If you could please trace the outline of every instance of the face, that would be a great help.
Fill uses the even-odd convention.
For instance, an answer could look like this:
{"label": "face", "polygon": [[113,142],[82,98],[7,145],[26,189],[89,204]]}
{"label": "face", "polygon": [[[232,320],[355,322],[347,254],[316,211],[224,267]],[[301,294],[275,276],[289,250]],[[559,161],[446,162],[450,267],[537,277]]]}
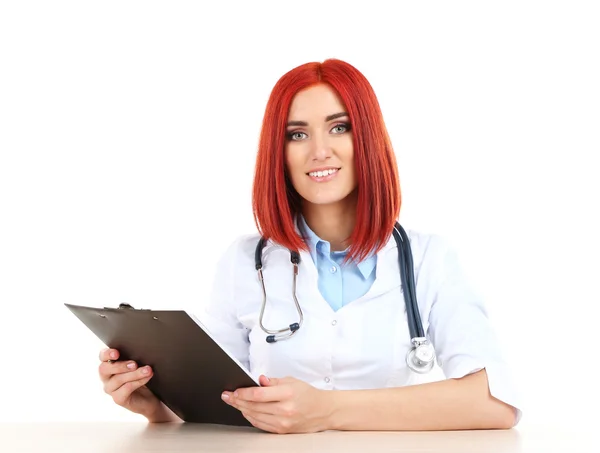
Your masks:
{"label": "face", "polygon": [[298,193],[304,200],[303,204],[326,205],[349,202],[357,184],[354,167],[354,155],[351,126],[344,106],[334,90],[326,85],[317,85],[298,92],[291,103],[287,124],[285,154],[287,168],[292,184]]}

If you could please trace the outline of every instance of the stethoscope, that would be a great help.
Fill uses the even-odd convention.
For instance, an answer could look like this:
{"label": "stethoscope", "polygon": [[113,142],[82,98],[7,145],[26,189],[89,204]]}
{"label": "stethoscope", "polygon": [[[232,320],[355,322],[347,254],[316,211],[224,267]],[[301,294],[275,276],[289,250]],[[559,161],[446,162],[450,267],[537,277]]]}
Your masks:
{"label": "stethoscope", "polygon": [[[404,296],[407,314],[407,318],[412,346],[407,354],[406,361],[408,367],[415,372],[422,374],[429,372],[434,367],[435,353],[434,348],[425,336],[416,299],[412,254],[407,234],[397,221],[392,232],[398,247],[398,256],[402,286],[404,290]],[[300,258],[299,252],[290,251],[290,259],[293,266],[293,276],[292,295],[299,317],[299,322],[293,323],[285,328],[277,330],[267,329],[263,324],[263,318],[267,298],[262,269],[262,251],[266,242],[265,238],[261,237],[255,251],[255,265],[262,288],[263,298],[259,319],[260,328],[267,334],[266,341],[272,343],[292,337],[300,328],[303,322],[303,314],[296,296],[296,283]]]}

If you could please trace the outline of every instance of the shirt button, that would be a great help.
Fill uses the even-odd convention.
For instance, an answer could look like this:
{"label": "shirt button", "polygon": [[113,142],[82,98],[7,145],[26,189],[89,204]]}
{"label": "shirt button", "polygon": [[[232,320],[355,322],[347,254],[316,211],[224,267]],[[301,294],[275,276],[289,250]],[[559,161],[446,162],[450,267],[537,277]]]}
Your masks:
{"label": "shirt button", "polygon": [[335,273],[337,270],[338,269],[334,266],[333,265],[330,269],[331,274],[332,273]]}
{"label": "shirt button", "polygon": [[335,321],[334,319],[331,323],[332,326],[335,326],[337,323],[336,319]]}
{"label": "shirt button", "polygon": [[330,378],[329,377],[325,377],[324,380],[327,384],[328,383],[330,382]]}

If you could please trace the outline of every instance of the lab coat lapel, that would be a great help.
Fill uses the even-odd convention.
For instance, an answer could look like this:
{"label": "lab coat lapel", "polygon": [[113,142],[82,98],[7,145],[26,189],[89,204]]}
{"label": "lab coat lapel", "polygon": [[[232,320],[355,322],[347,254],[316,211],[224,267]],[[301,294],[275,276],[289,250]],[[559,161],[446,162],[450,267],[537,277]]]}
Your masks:
{"label": "lab coat lapel", "polygon": [[376,275],[375,281],[367,293],[357,300],[368,299],[373,299],[398,288],[401,287],[401,280],[399,271],[398,256],[398,248],[392,235],[384,246],[377,254]]}

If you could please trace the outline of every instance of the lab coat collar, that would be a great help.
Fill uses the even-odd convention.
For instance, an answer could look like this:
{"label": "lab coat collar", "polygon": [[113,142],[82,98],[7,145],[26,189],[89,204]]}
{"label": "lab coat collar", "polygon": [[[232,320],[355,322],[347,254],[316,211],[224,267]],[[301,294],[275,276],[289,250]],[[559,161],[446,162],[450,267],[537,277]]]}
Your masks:
{"label": "lab coat collar", "polygon": [[[296,231],[305,241],[309,249],[309,254],[312,259],[313,263],[317,264],[317,248],[320,241],[326,246],[330,244],[320,238],[310,229],[303,216],[299,214],[295,218],[294,224]],[[357,267],[365,279],[368,278],[375,268],[377,261],[376,254],[370,253],[365,259],[357,263]],[[384,246],[380,252],[386,251],[391,247],[395,246],[395,242],[390,234]]]}

